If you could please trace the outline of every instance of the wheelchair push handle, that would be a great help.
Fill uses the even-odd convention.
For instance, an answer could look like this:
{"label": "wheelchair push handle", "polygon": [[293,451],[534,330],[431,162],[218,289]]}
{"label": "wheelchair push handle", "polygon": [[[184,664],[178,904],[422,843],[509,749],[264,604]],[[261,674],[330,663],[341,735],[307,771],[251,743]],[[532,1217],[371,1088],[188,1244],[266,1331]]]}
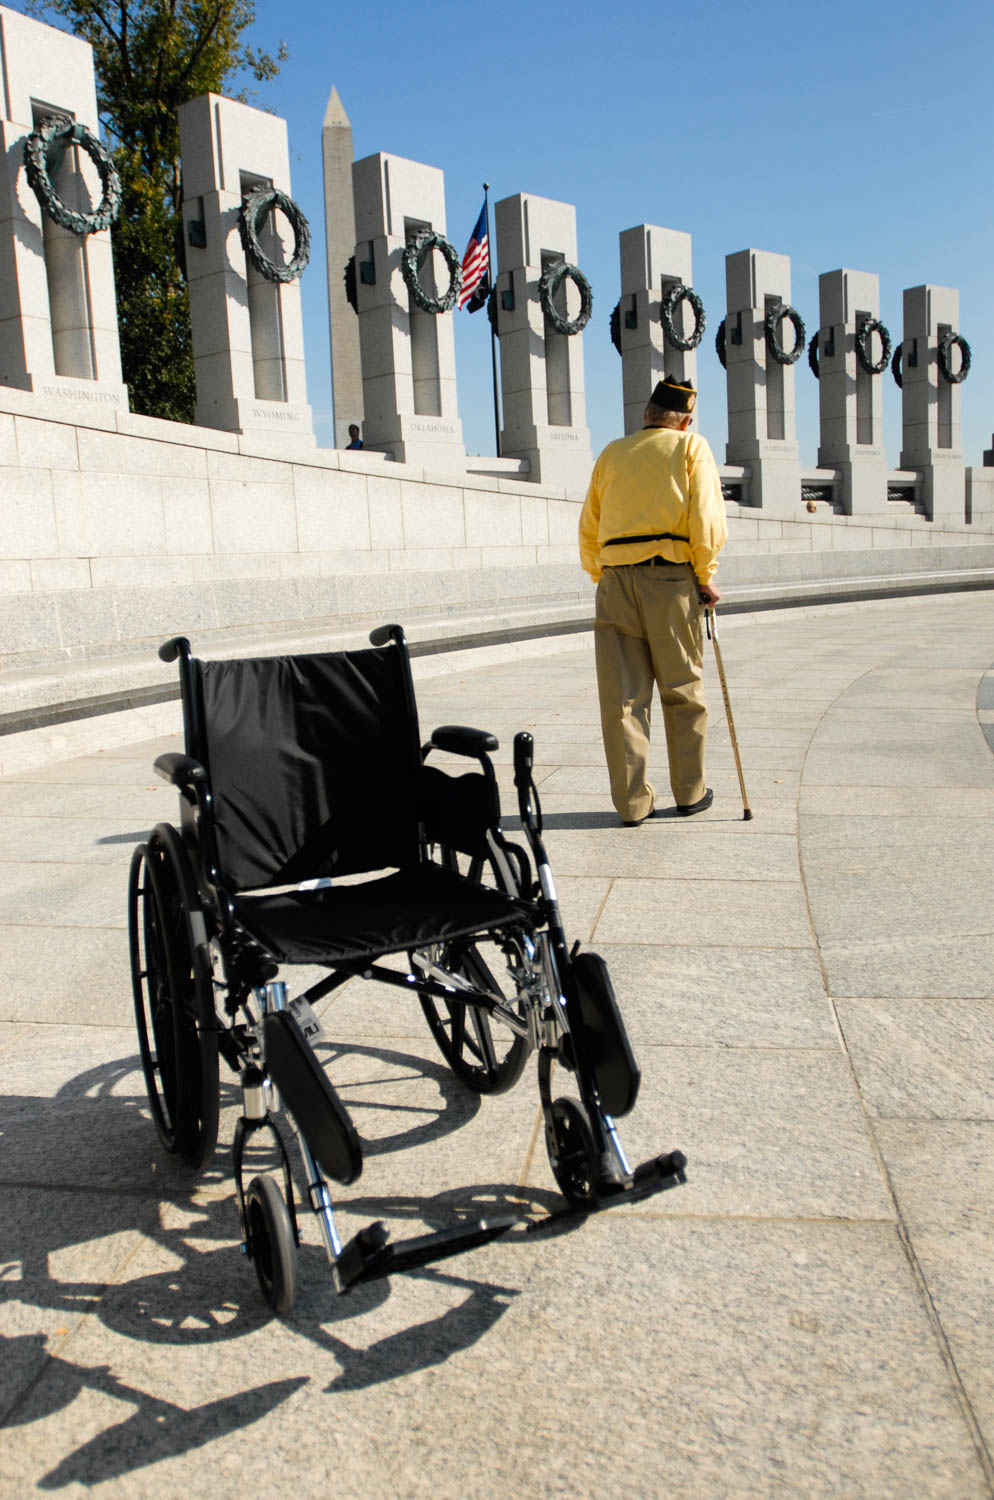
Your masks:
{"label": "wheelchair push handle", "polygon": [[393,642],[399,645],[407,644],[402,626],[395,623],[390,623],[374,628],[369,634],[369,639],[372,646],[381,647]]}
{"label": "wheelchair push handle", "polygon": [[534,740],[532,735],[526,731],[521,731],[514,736],[514,762],[515,784],[519,790],[531,783],[534,760]]}
{"label": "wheelchair push handle", "polygon": [[534,738],[528,731],[520,731],[514,737],[514,778],[518,796],[519,811],[523,825],[533,844],[537,862],[544,862],[544,850],[540,860],[534,841],[540,837],[543,827],[541,807],[533,778],[534,752]]}
{"label": "wheelchair push handle", "polygon": [[185,660],[189,660],[193,651],[187,637],[179,636],[169,639],[161,644],[158,649],[158,656],[163,662],[172,663],[182,656]]}

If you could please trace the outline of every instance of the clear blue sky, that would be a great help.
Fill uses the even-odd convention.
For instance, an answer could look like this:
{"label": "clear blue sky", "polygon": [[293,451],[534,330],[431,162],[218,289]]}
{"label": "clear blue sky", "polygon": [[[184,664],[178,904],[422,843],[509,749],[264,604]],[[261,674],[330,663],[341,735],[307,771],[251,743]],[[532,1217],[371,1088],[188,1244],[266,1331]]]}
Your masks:
{"label": "clear blue sky", "polygon": [[[524,190],[576,205],[580,265],[593,286],[594,308],[584,339],[588,419],[595,451],[622,429],[621,362],[609,341],[608,318],[619,294],[619,231],[645,221],[692,234],[695,285],[707,309],[708,327],[699,355],[702,427],[722,461],[726,431],[724,377],[712,341],[724,309],[724,256],[747,246],[789,255],[792,265],[792,299],[812,333],[818,322],[818,274],[844,266],[880,275],[882,319],[901,338],[903,289],[928,281],[960,289],[960,331],[973,346],[973,370],[962,388],[965,461],[978,465],[994,431],[994,222],[991,175],[994,9],[988,0],[948,0],[941,6],[878,0],[815,5],[806,0],[703,0],[681,7],[509,0],[488,10],[446,0],[421,8],[391,0],[348,8],[303,0],[289,6],[258,0],[253,42],[272,50],[281,39],[291,51],[279,77],[260,91],[259,103],[288,119],[294,195],[312,224],[312,262],[302,280],[310,399],[322,444],[332,442],[320,131],[332,83],[352,121],[356,157],[387,150],[441,168],[445,172],[448,234],[461,256],[490,180],[492,201]],[[490,346],[485,315],[455,314],[460,410],[468,452],[493,452]],[[797,366],[798,431],[803,463],[815,463],[818,388],[803,359]],[[883,378],[887,460],[896,467],[900,446],[900,394],[888,371]]]}

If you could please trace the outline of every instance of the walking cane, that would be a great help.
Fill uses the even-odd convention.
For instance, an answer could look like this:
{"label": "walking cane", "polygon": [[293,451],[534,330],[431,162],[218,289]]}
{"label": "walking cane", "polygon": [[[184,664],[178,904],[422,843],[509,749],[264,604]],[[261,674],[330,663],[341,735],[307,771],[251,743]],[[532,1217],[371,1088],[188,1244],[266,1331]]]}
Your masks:
{"label": "walking cane", "polygon": [[719,642],[716,620],[712,606],[705,608],[705,616],[708,636],[712,641],[726,714],[743,804],[743,821],[753,820],[753,813],[749,807],[737,739]]}

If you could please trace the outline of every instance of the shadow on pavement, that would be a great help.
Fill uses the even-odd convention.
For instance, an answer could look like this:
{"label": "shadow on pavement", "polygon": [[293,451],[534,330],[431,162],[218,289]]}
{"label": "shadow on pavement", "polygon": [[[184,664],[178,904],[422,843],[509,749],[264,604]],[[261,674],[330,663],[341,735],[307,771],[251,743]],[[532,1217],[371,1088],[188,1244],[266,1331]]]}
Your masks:
{"label": "shadow on pavement", "polygon": [[[146,1106],[139,1059],[131,1057],[86,1070],[62,1085],[53,1097],[22,1095],[7,1099],[1,1134],[8,1213],[0,1224],[0,1270],[5,1303],[59,1312],[71,1317],[95,1316],[117,1336],[149,1345],[209,1346],[260,1333],[271,1318],[243,1256],[224,1144],[209,1169],[197,1176],[161,1152]],[[262,1419],[311,1379],[313,1372],[260,1384],[189,1409],[125,1382],[109,1365],[86,1367],[53,1352],[45,1332],[0,1336],[0,1369],[5,1374],[0,1428],[20,1427],[59,1413],[87,1389],[133,1404],[136,1411],[67,1454],[37,1482],[42,1489],[97,1483],[191,1450]],[[327,1259],[318,1244],[300,1247],[302,1293],[284,1322],[288,1331],[333,1356],[340,1368],[325,1391],[358,1390],[440,1364],[487,1334],[520,1290],[429,1266],[408,1275],[460,1297],[457,1304],[357,1348],[341,1335],[349,1323],[382,1305],[392,1294],[389,1280],[371,1283],[342,1298],[333,1293]],[[332,1063],[340,1053],[370,1064],[343,1092],[376,1083],[385,1069],[428,1079],[438,1088],[429,1103],[400,1109],[398,1130],[369,1144],[369,1154],[391,1153],[443,1137],[473,1119],[482,1101],[464,1090],[444,1066],[385,1048],[327,1044],[320,1049]],[[544,1214],[562,1204],[556,1194],[489,1182],[476,1188],[451,1187],[427,1199],[392,1195],[347,1198],[348,1213],[443,1228],[484,1214]],[[132,1230],[146,1242],[109,1266],[108,1279],[60,1277],[55,1268],[66,1253]],[[222,1108],[237,1106],[238,1089],[222,1086]],[[119,1265],[142,1268],[138,1276],[114,1280]]]}

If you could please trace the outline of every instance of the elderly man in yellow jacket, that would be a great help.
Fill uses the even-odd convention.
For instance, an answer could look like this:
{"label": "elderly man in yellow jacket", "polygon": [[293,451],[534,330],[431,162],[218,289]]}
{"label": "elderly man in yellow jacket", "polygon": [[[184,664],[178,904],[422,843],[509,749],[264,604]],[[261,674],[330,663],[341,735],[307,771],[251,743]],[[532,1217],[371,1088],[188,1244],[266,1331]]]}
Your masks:
{"label": "elderly man in yellow jacket", "polygon": [[666,733],[671,789],[680,815],[703,812],[714,800],[705,773],[707,711],[702,688],[702,605],[721,598],[713,581],[719,553],[727,537],[725,509],[716,463],[706,439],[689,431],[697,395],[692,387],[669,378],[657,383],[645,411],[643,430],[610,443],[597,459],[579,523],[580,563],[596,582],[595,651],[603,737],[614,805],[627,828],[655,816],[655,788],[646,780],[653,685],[658,686]]}

